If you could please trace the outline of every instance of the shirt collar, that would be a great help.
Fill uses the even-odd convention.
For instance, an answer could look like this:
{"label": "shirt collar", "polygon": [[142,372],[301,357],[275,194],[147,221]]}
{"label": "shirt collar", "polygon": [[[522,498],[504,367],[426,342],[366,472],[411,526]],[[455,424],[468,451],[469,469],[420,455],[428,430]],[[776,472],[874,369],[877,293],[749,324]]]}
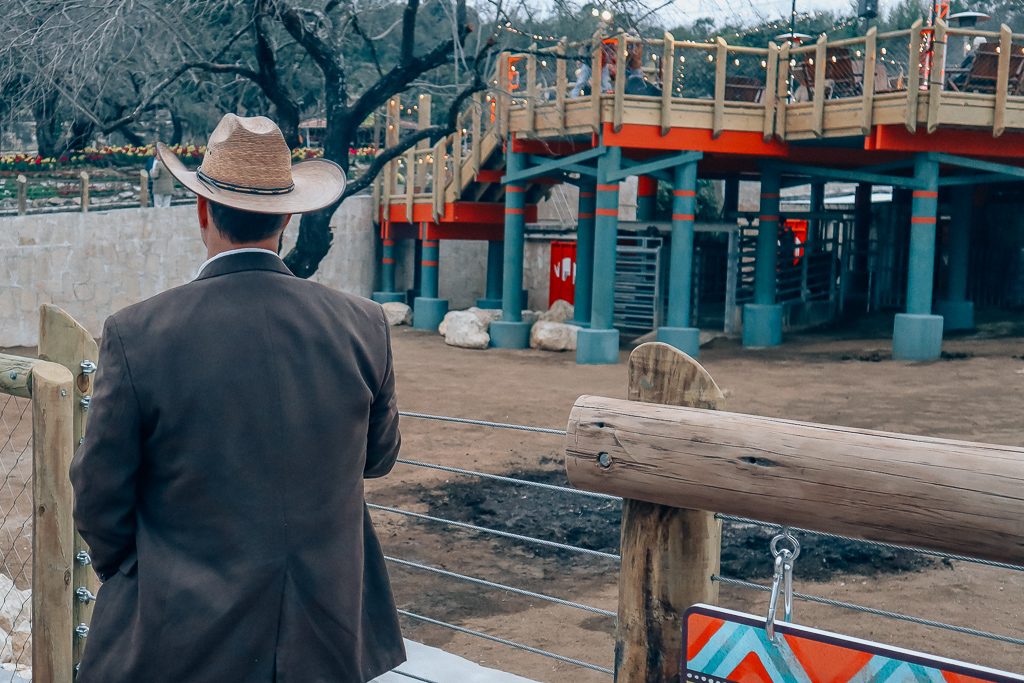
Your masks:
{"label": "shirt collar", "polygon": [[259,248],[239,248],[221,252],[207,259],[198,269],[193,279],[199,278],[205,268],[215,261],[223,257],[236,254],[249,253],[262,253],[271,254],[280,261],[280,256],[275,252],[267,249]]}

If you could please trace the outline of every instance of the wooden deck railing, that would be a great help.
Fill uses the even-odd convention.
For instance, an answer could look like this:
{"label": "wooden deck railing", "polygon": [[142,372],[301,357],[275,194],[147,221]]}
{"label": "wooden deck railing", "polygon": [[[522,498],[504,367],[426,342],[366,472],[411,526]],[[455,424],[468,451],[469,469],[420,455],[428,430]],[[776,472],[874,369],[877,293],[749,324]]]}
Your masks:
{"label": "wooden deck railing", "polygon": [[568,422],[565,451],[567,476],[576,488],[623,497],[620,586],[615,679],[621,683],[643,683],[678,679],[682,651],[681,617],[694,602],[715,603],[722,531],[714,512],[874,541],[906,545],[1017,565],[1024,564],[1024,449],[721,412],[725,397],[707,372],[688,356],[662,343],[638,346],[629,360],[629,400],[584,396],[577,400]]}
{"label": "wooden deck railing", "polygon": [[[926,29],[920,20],[910,28],[882,33],[872,29],[864,36],[831,40],[824,33],[816,42],[802,45],[769,43],[765,48],[731,45],[720,36],[715,42],[676,41],[670,33],[657,40],[620,35],[584,43],[561,43],[500,55],[488,94],[473,99],[459,119],[456,132],[431,145],[426,141],[387,165],[374,189],[382,205],[404,204],[411,221],[412,206],[429,202],[435,219],[473,183],[487,158],[510,133],[536,138],[586,136],[609,124],[616,133],[626,124],[656,125],[664,136],[673,127],[709,129],[715,138],[725,131],[760,132],[765,141],[868,135],[874,125],[902,125],[913,134],[921,125],[930,133],[943,126],[989,129],[996,138],[1008,130],[1024,131],[1024,34],[1013,34],[1005,25],[997,32],[949,28],[941,21]],[[386,147],[397,143],[402,129],[430,126],[430,97],[423,94],[402,120],[402,104],[397,96],[387,106]],[[955,38],[986,40],[968,66],[951,64],[946,44]],[[576,67],[591,70],[585,89],[577,88]],[[607,70],[616,64],[614,78]],[[413,111],[417,122],[407,120]]]}

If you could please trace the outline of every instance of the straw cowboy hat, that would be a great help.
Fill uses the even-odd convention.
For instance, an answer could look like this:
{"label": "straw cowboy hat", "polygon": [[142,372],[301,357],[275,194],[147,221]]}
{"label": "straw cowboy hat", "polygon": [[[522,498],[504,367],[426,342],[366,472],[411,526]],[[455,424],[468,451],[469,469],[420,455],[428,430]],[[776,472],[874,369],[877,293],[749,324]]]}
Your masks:
{"label": "straw cowboy hat", "polygon": [[221,120],[210,136],[201,166],[194,172],[188,170],[177,156],[163,143],[156,144],[159,158],[174,177],[191,191],[213,202],[237,209],[264,214],[289,214],[311,212],[331,205],[342,196],[347,183],[344,171],[334,162],[319,159],[305,161],[292,165],[291,153],[278,126],[267,117],[241,117],[228,112]]}

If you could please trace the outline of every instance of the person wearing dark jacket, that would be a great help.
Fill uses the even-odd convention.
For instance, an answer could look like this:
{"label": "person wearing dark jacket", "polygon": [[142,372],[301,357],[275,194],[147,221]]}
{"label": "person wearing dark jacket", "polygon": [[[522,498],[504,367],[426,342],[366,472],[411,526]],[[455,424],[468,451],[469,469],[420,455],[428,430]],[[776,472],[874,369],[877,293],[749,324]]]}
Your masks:
{"label": "person wearing dark jacket", "polygon": [[102,581],[77,683],[365,683],[404,662],[405,653],[384,559],[364,501],[363,478],[384,476],[394,466],[400,446],[395,380],[388,325],[380,305],[294,276],[276,252],[290,215],[327,207],[339,199],[346,185],[343,170],[327,160],[306,161],[294,166],[280,130],[270,119],[227,114],[213,132],[201,168],[192,173],[162,144],[157,149],[166,171],[198,196],[198,224],[209,258],[193,281],[113,314],[105,324],[87,435],[72,464],[76,522]]}

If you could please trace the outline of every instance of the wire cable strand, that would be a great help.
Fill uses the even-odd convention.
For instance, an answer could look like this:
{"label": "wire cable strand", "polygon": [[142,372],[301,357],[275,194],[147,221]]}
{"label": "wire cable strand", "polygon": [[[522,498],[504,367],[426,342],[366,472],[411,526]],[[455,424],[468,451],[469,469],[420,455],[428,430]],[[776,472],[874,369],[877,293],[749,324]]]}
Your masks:
{"label": "wire cable strand", "polygon": [[[904,551],[951,560],[968,562],[991,567],[1016,571],[1024,571],[1024,566],[977,558],[961,555],[878,541],[854,538],[837,534],[798,527],[788,527],[791,531],[833,539],[846,540],[861,544],[892,550]],[[783,529],[784,525],[747,518],[721,514],[715,514],[717,519],[734,523],[749,524],[770,529]]]}
{"label": "wire cable strand", "polygon": [[414,460],[399,458],[397,462],[403,464],[437,470],[467,476],[471,476],[503,482],[511,484],[561,492],[578,496],[614,502],[621,502],[621,497],[562,486],[481,472]]}
{"label": "wire cable strand", "polygon": [[[896,612],[869,607],[809,594],[794,592],[793,596],[801,600],[878,616],[951,631],[963,634],[1024,646],[1024,639],[979,630],[967,627],[937,621]],[[744,580],[716,575],[712,575],[712,580],[728,585],[736,586],[764,592],[770,592],[771,587]]]}
{"label": "wire cable strand", "polygon": [[462,424],[501,429],[505,429],[562,436],[566,436],[566,431],[557,429],[480,420],[413,412],[400,411],[399,415],[404,417]]}
{"label": "wire cable strand", "polygon": [[498,530],[428,515],[390,507],[367,503],[368,508],[434,522],[474,531],[498,536],[524,542],[617,561],[621,559],[619,555],[602,551],[594,550]]}
{"label": "wire cable strand", "polygon": [[516,649],[547,657],[561,662],[611,675],[614,673],[612,669],[559,654],[474,630],[459,626],[404,610],[398,609],[398,613],[406,617],[491,641]]}
{"label": "wire cable strand", "polygon": [[387,561],[402,566],[432,573],[442,576],[516,594],[525,597],[529,597],[611,618],[617,618],[616,612],[548,595],[514,587],[503,584],[465,575],[403,559],[384,556]]}

